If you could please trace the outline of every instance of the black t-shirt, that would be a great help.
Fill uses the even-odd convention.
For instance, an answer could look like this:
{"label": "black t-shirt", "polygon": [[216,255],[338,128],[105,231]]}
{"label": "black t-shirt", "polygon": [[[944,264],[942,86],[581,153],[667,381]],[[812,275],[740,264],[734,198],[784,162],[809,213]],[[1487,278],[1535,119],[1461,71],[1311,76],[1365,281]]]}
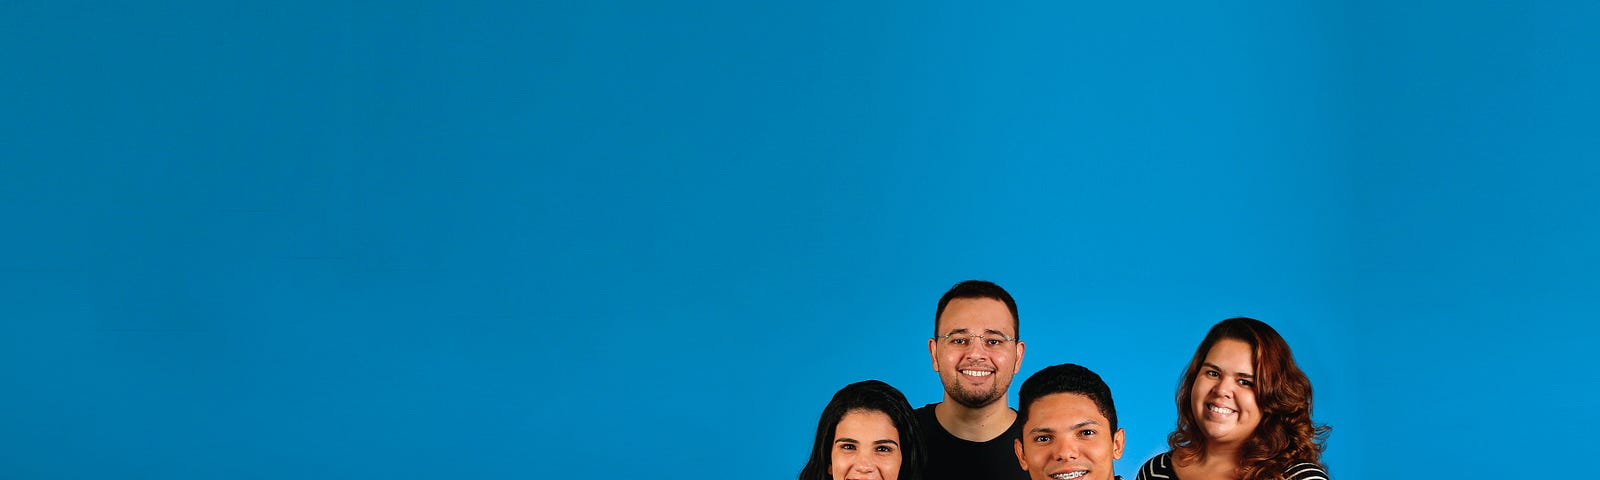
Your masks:
{"label": "black t-shirt", "polygon": [[1027,480],[1029,475],[1021,468],[1014,450],[1014,441],[1020,437],[1022,426],[1020,422],[1014,422],[1004,433],[987,442],[972,442],[953,436],[939,422],[935,413],[935,404],[929,404],[915,411],[927,452],[927,463],[923,476],[925,480],[986,480],[990,479],[1009,480]]}

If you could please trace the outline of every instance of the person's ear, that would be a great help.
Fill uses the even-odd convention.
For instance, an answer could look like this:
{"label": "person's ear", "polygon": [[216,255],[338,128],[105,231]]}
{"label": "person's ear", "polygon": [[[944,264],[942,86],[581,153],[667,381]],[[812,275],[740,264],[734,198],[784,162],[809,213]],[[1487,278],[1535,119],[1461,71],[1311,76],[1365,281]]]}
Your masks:
{"label": "person's ear", "polygon": [[1024,455],[1022,443],[1022,439],[1018,438],[1014,440],[1014,451],[1016,456],[1023,471],[1028,471],[1029,467],[1028,463]]}
{"label": "person's ear", "polygon": [[939,360],[936,353],[937,339],[931,338],[928,341],[928,348],[933,370],[937,372],[939,371]]}
{"label": "person's ear", "polygon": [[1113,434],[1113,446],[1112,450],[1113,460],[1118,460],[1123,456],[1125,440],[1125,430],[1120,428]]}
{"label": "person's ear", "polygon": [[1016,341],[1016,360],[1013,375],[1020,372],[1020,367],[1021,367],[1025,351],[1025,343],[1020,340]]}

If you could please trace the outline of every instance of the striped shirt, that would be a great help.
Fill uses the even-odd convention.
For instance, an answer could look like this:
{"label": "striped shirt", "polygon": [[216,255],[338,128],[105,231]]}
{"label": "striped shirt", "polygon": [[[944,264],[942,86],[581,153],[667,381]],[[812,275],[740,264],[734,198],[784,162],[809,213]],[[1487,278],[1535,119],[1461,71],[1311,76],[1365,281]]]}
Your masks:
{"label": "striped shirt", "polygon": [[[1170,451],[1148,460],[1139,470],[1135,480],[1180,480],[1174,469]],[[1291,466],[1285,473],[1284,479],[1289,480],[1330,480],[1329,476],[1325,469],[1315,463],[1304,462]]]}

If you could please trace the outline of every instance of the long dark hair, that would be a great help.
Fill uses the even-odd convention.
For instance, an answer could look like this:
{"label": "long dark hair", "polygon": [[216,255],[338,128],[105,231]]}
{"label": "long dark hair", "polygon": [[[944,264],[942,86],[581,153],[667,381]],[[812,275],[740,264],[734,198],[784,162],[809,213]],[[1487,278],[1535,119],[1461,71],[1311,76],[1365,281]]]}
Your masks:
{"label": "long dark hair", "polygon": [[1268,324],[1251,318],[1239,317],[1225,320],[1214,325],[1197,349],[1180,381],[1177,394],[1178,428],[1167,437],[1177,460],[1185,464],[1204,458],[1207,441],[1192,411],[1193,385],[1206,356],[1214,345],[1225,338],[1249,343],[1253,353],[1252,365],[1256,380],[1254,388],[1255,399],[1263,418],[1240,449],[1240,472],[1245,480],[1281,479],[1288,468],[1298,463],[1309,462],[1321,465],[1320,457],[1330,428],[1312,422],[1312,386],[1309,379],[1296,364],[1287,342]]}
{"label": "long dark hair", "polygon": [[890,418],[899,435],[900,450],[902,457],[898,478],[902,480],[921,480],[924,450],[915,415],[905,396],[899,391],[886,383],[876,380],[868,380],[848,385],[837,392],[822,412],[818,425],[815,441],[808,462],[799,474],[799,480],[829,480],[832,446],[837,426],[848,412],[862,410],[882,412]]}

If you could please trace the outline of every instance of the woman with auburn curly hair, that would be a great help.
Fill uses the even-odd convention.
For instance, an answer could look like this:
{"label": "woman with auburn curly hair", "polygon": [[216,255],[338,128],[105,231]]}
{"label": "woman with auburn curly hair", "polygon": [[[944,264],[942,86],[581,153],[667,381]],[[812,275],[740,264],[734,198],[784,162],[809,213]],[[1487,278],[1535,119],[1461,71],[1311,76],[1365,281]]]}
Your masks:
{"label": "woman with auburn curly hair", "polygon": [[1147,461],[1140,469],[1137,480],[1173,479],[1192,480],[1326,480],[1330,478],[1320,460],[1329,427],[1312,423],[1312,387],[1309,379],[1297,366],[1287,343],[1272,327],[1258,320],[1240,317],[1225,320],[1214,325],[1197,349],[1180,381],[1176,402],[1178,409],[1177,429],[1167,437],[1171,450]]}

